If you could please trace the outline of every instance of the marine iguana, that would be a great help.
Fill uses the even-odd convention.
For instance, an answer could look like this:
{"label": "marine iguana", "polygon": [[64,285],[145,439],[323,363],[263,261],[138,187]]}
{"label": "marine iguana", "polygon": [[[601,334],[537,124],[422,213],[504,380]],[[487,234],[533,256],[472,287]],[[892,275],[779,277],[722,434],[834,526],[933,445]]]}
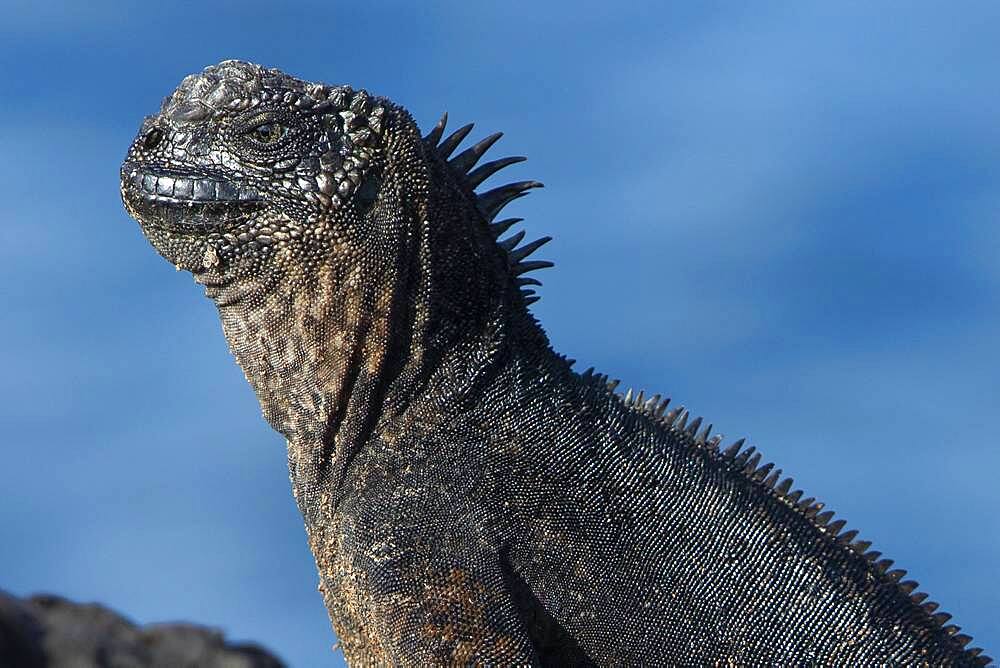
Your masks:
{"label": "marine iguana", "polygon": [[321,590],[344,655],[354,665],[450,663],[761,665],[987,665],[989,661],[910,580],[816,500],[805,495],[742,439],[724,448],[709,426],[657,396],[616,392],[616,383],[590,369],[580,374],[554,350],[529,309],[537,280],[526,274],[551,263],[527,259],[548,237],[523,244],[524,232],[501,238],[519,219],[496,219],[505,205],[541,183],[526,180],[475,193],[484,180],[520,156],[477,164],[499,132],[455,154],[472,125],[444,137],[446,116],[424,137],[403,107],[359,89],[306,82],[270,68],[226,60],[184,80],[156,114],[145,119],[120,171],[123,202],[155,249],[178,268],[190,271],[217,305],[226,338],[273,428],[286,436],[291,484],[318,568]]}

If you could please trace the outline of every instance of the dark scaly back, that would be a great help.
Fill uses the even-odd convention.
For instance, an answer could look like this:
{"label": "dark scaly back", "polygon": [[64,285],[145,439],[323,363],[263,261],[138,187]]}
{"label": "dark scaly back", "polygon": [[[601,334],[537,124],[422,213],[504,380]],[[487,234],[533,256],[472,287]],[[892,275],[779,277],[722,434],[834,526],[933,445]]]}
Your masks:
{"label": "dark scaly back", "polygon": [[[625,420],[637,422],[654,432],[653,438],[683,451],[683,455],[701,461],[705,467],[733,484],[774,518],[776,510],[819,544],[828,555],[864,580],[861,592],[879,592],[883,607],[875,613],[896,620],[917,638],[912,647],[892,653],[891,647],[879,648],[896,661],[921,661],[927,664],[988,666],[992,661],[979,647],[967,647],[972,639],[951,622],[951,615],[940,610],[915,581],[905,579],[907,571],[893,567],[894,562],[871,548],[872,542],[861,538],[820,501],[806,495],[772,463],[763,463],[761,453],[741,439],[725,447],[702,417],[693,417],[682,405],[670,409],[670,398],[631,391],[616,392],[620,382],[590,369],[574,377],[590,398],[613,404],[627,413]],[[474,196],[499,249],[506,255],[511,283],[520,290],[525,307],[540,299],[530,287],[541,283],[526,273],[553,266],[551,262],[525,259],[552,238],[545,236],[521,245],[526,232],[522,230],[501,241],[500,237],[522,218],[495,219],[504,206],[543,184],[530,180],[513,182],[481,192],[475,192],[482,182],[504,167],[526,160],[520,156],[498,158],[476,167],[478,162],[503,134],[495,132],[452,157],[474,126],[467,124],[445,137],[446,113],[424,139],[451,168],[457,180],[465,184],[470,196]],[[822,663],[823,657],[798,654],[796,659]],[[853,639],[844,637],[843,644],[850,645]],[[844,658],[857,656],[845,651]]]}

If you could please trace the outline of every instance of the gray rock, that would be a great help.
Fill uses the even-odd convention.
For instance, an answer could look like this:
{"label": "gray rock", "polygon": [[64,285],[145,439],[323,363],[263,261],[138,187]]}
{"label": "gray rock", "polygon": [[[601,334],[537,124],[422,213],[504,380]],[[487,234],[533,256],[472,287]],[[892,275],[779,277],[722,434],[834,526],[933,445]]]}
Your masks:
{"label": "gray rock", "polygon": [[227,642],[219,630],[186,623],[155,624],[139,626],[100,604],[79,604],[54,595],[39,595],[21,599],[0,591],[0,668],[282,668],[285,664],[258,645]]}

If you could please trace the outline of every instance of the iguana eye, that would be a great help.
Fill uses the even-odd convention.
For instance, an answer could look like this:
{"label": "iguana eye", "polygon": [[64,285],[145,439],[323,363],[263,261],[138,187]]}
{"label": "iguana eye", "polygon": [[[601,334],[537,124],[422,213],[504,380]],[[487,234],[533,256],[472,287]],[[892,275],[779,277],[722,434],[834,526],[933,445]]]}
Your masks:
{"label": "iguana eye", "polygon": [[248,133],[251,139],[259,144],[266,145],[274,144],[284,136],[287,131],[286,127],[274,122],[266,122],[255,127]]}
{"label": "iguana eye", "polygon": [[153,150],[162,140],[164,135],[163,131],[158,128],[152,128],[144,137],[142,143],[143,148],[147,150]]}

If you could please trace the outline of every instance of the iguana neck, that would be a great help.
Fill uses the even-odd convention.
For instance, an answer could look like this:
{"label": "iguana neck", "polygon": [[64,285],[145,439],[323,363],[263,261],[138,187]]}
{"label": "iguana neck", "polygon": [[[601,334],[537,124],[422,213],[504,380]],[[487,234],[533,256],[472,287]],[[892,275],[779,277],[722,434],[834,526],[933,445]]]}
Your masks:
{"label": "iguana neck", "polygon": [[[448,221],[471,212],[437,211],[432,198],[412,221],[412,231],[395,242],[399,246],[382,255],[398,264],[373,266],[357,265],[347,273],[325,266],[306,279],[277,274],[230,281],[204,273],[197,276],[216,303],[229,346],[259,398],[265,419],[288,440],[290,472],[297,498],[336,490],[344,481],[352,459],[378,435],[388,440],[408,432],[431,429],[435,420],[453,414],[503,362],[513,338],[521,347],[525,327],[537,333],[526,338],[549,350],[544,335],[520,304],[488,247],[453,231]],[[456,269],[455,257],[465,258],[467,265]],[[453,223],[468,230],[467,221]],[[399,258],[412,258],[409,264],[400,263]]]}

